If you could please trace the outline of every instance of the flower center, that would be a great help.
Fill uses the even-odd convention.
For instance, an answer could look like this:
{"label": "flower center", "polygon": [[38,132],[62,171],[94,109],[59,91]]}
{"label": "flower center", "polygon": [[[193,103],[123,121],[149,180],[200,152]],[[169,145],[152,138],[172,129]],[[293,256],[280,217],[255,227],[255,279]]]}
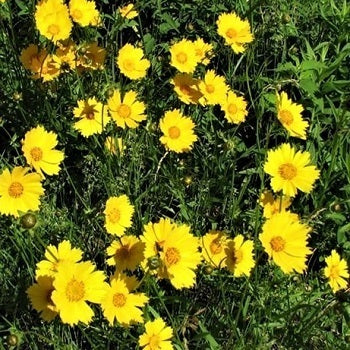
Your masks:
{"label": "flower center", "polygon": [[84,297],[85,293],[85,288],[84,283],[73,278],[69,282],[66,287],[65,293],[67,298],[70,302],[77,302],[79,301]]}
{"label": "flower center", "polygon": [[160,341],[160,337],[157,335],[152,335],[149,339],[149,344],[150,350],[158,350],[159,348]]}
{"label": "flower center", "polygon": [[228,112],[231,114],[236,114],[238,110],[237,106],[234,104],[229,104],[228,108]]}
{"label": "flower center", "polygon": [[278,169],[278,172],[283,179],[288,180],[292,180],[297,174],[297,169],[293,164],[287,163],[286,164],[282,164]]}
{"label": "flower center", "polygon": [[273,237],[270,242],[270,245],[273,251],[278,252],[283,251],[285,246],[285,241],[282,237],[278,236],[274,237]]}
{"label": "flower center", "polygon": [[165,259],[167,263],[168,266],[174,265],[179,262],[181,257],[179,252],[178,249],[171,247],[173,248],[168,248],[165,254]]}
{"label": "flower center", "polygon": [[109,220],[114,224],[119,222],[121,214],[119,209],[115,208],[112,208],[108,214]]}
{"label": "flower center", "polygon": [[130,253],[129,247],[130,249],[129,245],[124,245],[118,249],[115,254],[117,259],[120,260],[125,260],[129,258],[129,251]]}
{"label": "flower center", "polygon": [[177,54],[176,57],[178,62],[182,64],[184,64],[187,60],[187,54],[183,52],[181,52]]}
{"label": "flower center", "polygon": [[230,38],[231,39],[236,38],[237,36],[237,31],[235,29],[231,28],[229,28],[226,32],[226,36]]}
{"label": "flower center", "polygon": [[22,184],[18,182],[12,182],[8,190],[9,195],[14,198],[16,198],[20,197],[23,193],[23,191],[24,189]]}
{"label": "flower center", "polygon": [[288,125],[288,126],[293,123],[293,116],[290,111],[286,110],[283,110],[279,112],[279,116],[282,123]]}
{"label": "flower center", "polygon": [[133,61],[129,59],[126,59],[123,64],[123,65],[125,69],[125,70],[130,71],[134,70],[134,66],[135,66]]}
{"label": "flower center", "polygon": [[131,110],[129,106],[125,104],[121,104],[118,108],[118,113],[120,116],[120,117],[124,118],[128,118],[130,116],[131,112]]}
{"label": "flower center", "polygon": [[169,135],[169,136],[171,139],[175,139],[179,138],[179,137],[181,133],[179,128],[175,126],[171,126],[173,127],[170,127],[168,131]]}
{"label": "flower center", "polygon": [[59,26],[58,26],[55,24],[50,24],[48,28],[48,32],[53,35],[57,35],[58,34],[60,30]]}
{"label": "flower center", "polygon": [[213,93],[215,91],[215,87],[213,85],[209,84],[207,85],[206,86],[206,91],[209,93]]}
{"label": "flower center", "polygon": [[339,271],[338,266],[332,266],[330,269],[330,277],[331,279],[335,279],[339,278]]}
{"label": "flower center", "polygon": [[30,152],[31,156],[32,157],[34,161],[40,161],[42,158],[43,153],[41,149],[42,148],[37,147],[33,147],[35,148],[32,148]]}
{"label": "flower center", "polygon": [[76,19],[80,19],[82,17],[82,13],[79,9],[75,9],[73,12],[73,16],[72,17]]}
{"label": "flower center", "polygon": [[180,91],[186,95],[189,95],[191,91],[190,87],[187,85],[181,85],[180,87]]}
{"label": "flower center", "polygon": [[117,293],[113,295],[113,305],[118,308],[122,307],[126,304],[126,300],[127,300],[124,294],[120,293]]}
{"label": "flower center", "polygon": [[217,238],[213,240],[210,244],[210,250],[212,254],[217,254],[221,253],[223,248],[219,238]]}

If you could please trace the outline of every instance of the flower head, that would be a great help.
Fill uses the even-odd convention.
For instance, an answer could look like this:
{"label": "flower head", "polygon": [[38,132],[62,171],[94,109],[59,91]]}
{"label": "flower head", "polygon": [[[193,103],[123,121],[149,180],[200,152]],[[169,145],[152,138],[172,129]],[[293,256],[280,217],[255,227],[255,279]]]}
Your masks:
{"label": "flower head", "polygon": [[259,203],[263,208],[263,214],[265,218],[269,218],[273,215],[280,212],[287,210],[291,204],[291,198],[287,196],[283,196],[275,199],[271,191],[264,191],[261,195],[260,200],[259,198]]}
{"label": "flower head", "polygon": [[190,75],[185,73],[177,73],[171,81],[174,86],[174,90],[178,96],[181,101],[187,104],[197,104],[199,100],[202,96],[202,94],[199,90],[198,83],[199,85],[199,80],[194,78]]}
{"label": "flower head", "polygon": [[203,80],[199,83],[199,87],[200,91],[203,95],[201,99],[203,104],[212,105],[223,103],[225,102],[225,98],[228,90],[228,87],[226,83],[225,78],[221,76],[216,74],[214,70],[207,71]]}
{"label": "flower head", "polygon": [[131,3],[119,8],[119,12],[120,14],[123,18],[132,19],[138,16],[138,12],[135,9],[134,4]]}
{"label": "flower head", "polygon": [[227,237],[225,233],[221,231],[210,231],[201,238],[202,255],[204,259],[205,259],[207,263],[214,267],[222,267],[226,256],[225,252]]}
{"label": "flower head", "polygon": [[327,265],[324,271],[325,276],[329,279],[329,283],[334,293],[341,289],[347,288],[349,278],[348,267],[347,263],[345,259],[341,259],[340,255],[335,251],[337,250],[332,250],[331,255],[326,258],[325,261]]}
{"label": "flower head", "polygon": [[69,8],[70,14],[74,22],[78,23],[82,26],[90,26],[88,25],[96,26],[100,23],[100,15],[97,9],[96,10],[96,5],[94,1],[82,0],[69,0]]}
{"label": "flower head", "polygon": [[165,322],[160,318],[158,318],[153,321],[148,321],[145,325],[145,331],[139,338],[139,345],[145,349],[143,350],[174,350],[173,346],[170,340],[173,336],[173,332],[172,328],[167,326]]}
{"label": "flower head", "polygon": [[205,65],[209,64],[210,61],[208,57],[212,56],[213,45],[211,44],[205,43],[203,39],[201,38],[199,38],[193,42],[195,50],[196,58],[197,56],[198,61]]}
{"label": "flower head", "polygon": [[228,91],[227,96],[225,101],[221,102],[221,110],[225,113],[225,117],[228,121],[230,123],[238,124],[245,121],[246,117],[248,114],[247,107],[247,103],[243,97],[238,96],[232,91]]}
{"label": "flower head", "polygon": [[196,55],[195,47],[194,43],[186,39],[182,39],[181,41],[172,45],[169,50],[171,55],[171,60],[170,64],[174,67],[180,72],[187,73],[193,73],[200,59]]}
{"label": "flower head", "polygon": [[84,69],[89,69],[94,70],[103,69],[106,56],[106,50],[102,47],[98,46],[98,42],[88,43],[83,45],[78,51],[77,66],[80,71]]}

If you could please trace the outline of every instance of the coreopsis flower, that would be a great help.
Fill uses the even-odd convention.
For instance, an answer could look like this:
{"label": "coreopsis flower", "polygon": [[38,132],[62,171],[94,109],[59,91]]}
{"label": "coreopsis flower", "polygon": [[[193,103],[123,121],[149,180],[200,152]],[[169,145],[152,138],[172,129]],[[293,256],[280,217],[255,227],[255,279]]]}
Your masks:
{"label": "coreopsis flower", "polygon": [[77,67],[81,70],[85,69],[89,69],[94,70],[103,69],[106,56],[106,50],[102,47],[98,46],[98,42],[93,42],[91,43],[85,44],[81,46],[77,53]]}
{"label": "coreopsis flower", "polygon": [[306,130],[308,126],[308,122],[303,119],[301,114],[303,111],[302,105],[297,104],[292,101],[285,92],[281,92],[281,94],[277,94],[277,118],[288,132],[292,136],[300,138],[304,140],[306,139]]}
{"label": "coreopsis flower", "polygon": [[205,65],[209,64],[210,62],[209,58],[212,54],[213,46],[212,44],[205,43],[203,39],[201,38],[199,38],[193,42],[195,50],[195,54],[199,62]]}
{"label": "coreopsis flower", "polygon": [[120,14],[123,18],[132,19],[138,16],[138,12],[135,9],[134,4],[130,3],[118,9]]}
{"label": "coreopsis flower", "polygon": [[291,198],[287,196],[282,196],[279,198],[275,199],[271,191],[264,191],[261,195],[259,200],[259,204],[263,207],[263,215],[265,218],[269,218],[273,215],[280,212],[285,211],[288,209],[291,204]]}
{"label": "coreopsis flower", "polygon": [[52,245],[48,245],[45,251],[45,256],[46,260],[42,260],[36,264],[36,277],[37,279],[42,276],[47,276],[54,277],[57,272],[61,264],[68,263],[78,263],[82,258],[83,253],[81,249],[77,248],[72,248],[70,241],[66,240],[60,242],[57,247]]}
{"label": "coreopsis flower", "polygon": [[298,189],[309,194],[313,187],[315,181],[319,178],[320,172],[314,165],[308,165],[310,162],[310,153],[306,151],[305,152],[299,151],[298,152],[290,145],[285,143],[274,150],[269,150],[267,156],[267,160],[264,166],[264,171],[268,174],[272,176],[271,183],[272,189],[276,192],[282,190],[284,195],[292,197],[296,195]]}
{"label": "coreopsis flower", "polygon": [[22,141],[22,150],[28,164],[33,167],[36,171],[44,177],[44,173],[50,175],[58,174],[60,170],[60,164],[64,158],[64,152],[54,149],[58,143],[57,136],[54,132],[48,132],[42,126],[38,126],[30,130],[26,133],[24,138]]}
{"label": "coreopsis flower", "polygon": [[78,121],[74,123],[74,129],[78,130],[85,138],[94,134],[100,134],[103,130],[110,120],[107,111],[107,107],[100,102],[94,97],[83,100],[79,100],[77,103],[79,107],[75,107],[73,112],[75,117],[79,119]]}
{"label": "coreopsis flower", "polygon": [[195,126],[194,122],[188,117],[182,116],[180,110],[174,108],[174,110],[165,112],[164,117],[160,121],[160,128],[164,135],[160,137],[161,144],[162,142],[168,150],[178,153],[184,152],[190,150],[197,139],[197,136],[195,135],[193,130]]}
{"label": "coreopsis flower", "polygon": [[185,73],[179,73],[174,76],[170,83],[174,85],[174,90],[178,96],[181,101],[187,104],[197,104],[199,100],[202,96],[202,94],[199,90],[199,80],[194,78],[190,75]]}
{"label": "coreopsis flower", "polygon": [[119,50],[118,55],[116,60],[118,67],[123,74],[130,79],[135,80],[140,79],[146,76],[147,70],[150,66],[150,61],[144,58],[144,53],[142,49],[134,47],[130,44],[126,44]]}
{"label": "coreopsis flower", "polygon": [[134,91],[127,91],[122,99],[121,92],[117,89],[118,90],[114,90],[113,94],[108,100],[108,106],[110,114],[112,118],[118,126],[124,129],[126,126],[132,128],[136,128],[140,122],[146,119],[145,110],[145,104],[137,100],[137,93]]}
{"label": "coreopsis flower", "polygon": [[225,251],[227,239],[227,237],[225,233],[221,231],[210,231],[203,236],[200,240],[202,251],[202,255],[206,262],[212,266],[217,268],[224,266],[224,261],[226,257]]}
{"label": "coreopsis flower", "polygon": [[96,5],[94,1],[84,0],[69,0],[69,11],[73,21],[84,27],[89,25],[96,26],[100,23],[100,15],[97,9],[96,10]]}
{"label": "coreopsis flower", "polygon": [[106,203],[106,207],[104,211],[105,217],[105,227],[108,233],[119,236],[122,236],[125,232],[126,229],[132,227],[132,218],[134,211],[134,206],[130,203],[129,199],[126,195],[122,195],[118,197],[110,197]]}
{"label": "coreopsis flower", "polygon": [[77,64],[76,51],[76,44],[71,40],[69,39],[62,42],[58,42],[57,45],[58,46],[56,50],[54,55],[52,55],[52,59],[59,68],[60,72],[68,71],[70,69],[75,69]]}
{"label": "coreopsis flower", "polygon": [[116,139],[117,138],[111,137],[106,137],[105,144],[106,149],[111,153],[115,155],[123,155],[124,151],[126,148],[126,146],[125,146],[122,138],[120,137]]}
{"label": "coreopsis flower", "polygon": [[253,267],[254,267],[255,263],[253,255],[253,248],[254,248],[252,240],[244,240],[243,235],[238,235],[232,240],[227,241],[225,251],[226,258],[225,262],[226,268],[236,277],[240,277],[244,275],[249,276]]}
{"label": "coreopsis flower", "polygon": [[239,96],[238,96],[232,91],[228,91],[226,98],[220,105],[221,106],[221,110],[225,113],[225,117],[228,121],[230,123],[238,124],[245,121],[246,117],[248,114],[247,107],[247,103],[243,97]]}
{"label": "coreopsis flower", "polygon": [[148,321],[145,325],[145,331],[139,338],[139,345],[146,350],[173,350],[174,348],[170,340],[173,336],[173,332],[172,328],[167,326],[165,322],[160,318],[158,318],[153,321]]}
{"label": "coreopsis flower", "polygon": [[327,265],[324,271],[325,276],[329,279],[329,283],[334,293],[341,289],[347,288],[349,276],[347,263],[345,259],[341,259],[340,255],[335,250],[331,250],[331,255],[326,258],[325,261]]}
{"label": "coreopsis flower", "polygon": [[220,15],[216,23],[217,25],[217,33],[224,38],[226,45],[230,46],[236,54],[244,52],[246,48],[246,44],[253,41],[253,37],[248,20],[242,20],[233,12],[230,13],[224,13]]}
{"label": "coreopsis flower", "polygon": [[80,321],[86,324],[90,323],[94,314],[93,310],[87,303],[87,301],[94,303],[101,303],[102,300],[106,293],[107,283],[104,282],[105,276],[102,271],[97,271],[94,265],[89,261],[78,263],[62,263],[59,267],[54,280],[53,285],[55,289],[52,293],[51,297],[58,310],[62,322],[71,325],[75,325]]}
{"label": "coreopsis flower", "polygon": [[199,82],[199,86],[200,92],[204,95],[201,99],[202,104],[211,105],[219,104],[225,102],[226,96],[228,89],[226,82],[224,77],[216,74],[214,70],[207,71],[203,80]]}
{"label": "coreopsis flower", "polygon": [[303,273],[306,268],[307,255],[311,254],[311,250],[307,245],[308,233],[312,230],[308,226],[300,222],[292,213],[286,212],[281,212],[274,215],[264,223],[259,238],[270,259],[271,259],[281,268],[284,273],[290,273],[294,270],[299,273]]}
{"label": "coreopsis flower", "polygon": [[35,17],[36,25],[40,33],[40,34],[51,40],[55,42],[59,40],[64,40],[68,38],[70,34],[72,27],[72,23],[69,14],[68,7],[60,0],[41,0],[36,7]]}
{"label": "coreopsis flower", "polygon": [[26,292],[29,298],[34,309],[39,312],[42,319],[46,321],[50,321],[54,319],[58,314],[57,309],[51,298],[52,293],[54,289],[53,284],[53,277],[47,276],[41,276],[37,278],[37,282],[28,288]]}
{"label": "coreopsis flower", "polygon": [[171,59],[170,64],[174,67],[180,72],[185,73],[193,73],[199,61],[198,57],[196,55],[195,47],[194,43],[186,39],[182,39],[181,41],[176,43],[172,45],[169,49],[171,55]]}
{"label": "coreopsis flower", "polygon": [[40,197],[44,192],[41,182],[41,176],[37,173],[27,173],[31,169],[18,166],[14,168],[11,173],[7,168],[0,175],[0,214],[11,215],[18,218],[20,212],[35,211],[39,209],[40,201]]}
{"label": "coreopsis flower", "polygon": [[107,264],[112,266],[115,265],[118,271],[123,271],[127,269],[133,272],[137,267],[144,259],[144,254],[145,244],[136,237],[131,235],[127,236],[125,235],[120,238],[120,240],[114,240],[108,248],[107,246],[107,254],[110,258],[107,260]]}

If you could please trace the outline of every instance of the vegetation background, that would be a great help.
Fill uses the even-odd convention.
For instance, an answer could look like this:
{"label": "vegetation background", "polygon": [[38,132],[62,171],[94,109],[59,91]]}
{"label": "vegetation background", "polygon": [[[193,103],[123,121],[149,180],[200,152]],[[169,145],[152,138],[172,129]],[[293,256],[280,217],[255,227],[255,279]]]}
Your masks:
{"label": "vegetation background", "polygon": [[[20,51],[30,44],[42,41],[35,28],[34,17],[35,1],[7,0],[0,8],[0,168],[24,164],[20,141],[30,128],[40,124],[58,133],[59,149],[64,149],[65,159],[60,175],[47,178],[44,183],[46,191],[38,216],[39,224],[31,231],[24,230],[17,219],[0,216],[0,348],[10,348],[8,335],[17,335],[19,349],[135,349],[140,332],[137,326],[126,329],[108,326],[96,308],[97,316],[91,325],[71,328],[57,320],[51,323],[44,323],[30,306],[25,291],[33,281],[35,265],[43,256],[44,247],[39,244],[37,237],[47,244],[56,244],[65,238],[84,250],[85,258],[94,260],[105,271],[105,250],[111,240],[103,228],[103,210],[107,197],[121,193],[127,194],[135,206],[133,233],[140,234],[144,224],[165,216],[190,225],[194,234],[200,236],[213,227],[233,234],[242,233],[255,241],[257,266],[249,279],[236,279],[222,270],[207,275],[204,268],[199,269],[196,288],[177,292],[166,282],[149,282],[145,289],[152,298],[145,314],[162,315],[176,332],[175,349],[349,349],[350,327],[350,299],[348,290],[334,296],[322,275],[324,259],[335,247],[349,262],[350,252],[350,6],[346,0],[241,0],[135,1],[140,17],[126,22],[116,15],[116,9],[123,3],[112,1],[96,1],[103,16],[104,27],[87,29],[75,27],[73,35],[76,42],[97,39],[108,51],[105,70],[82,75],[66,74],[50,83],[31,80],[19,60]],[[263,219],[257,198],[270,183],[262,168],[267,150],[286,141],[286,133],[275,118],[274,92],[281,88],[305,107],[304,115],[311,125],[307,141],[290,140],[301,149],[309,150],[322,175],[311,195],[298,194],[291,208],[313,227],[310,244],[314,249],[306,274],[288,276],[269,263],[257,239]],[[248,102],[249,114],[247,121],[239,126],[228,125],[218,108],[185,107],[196,123],[199,139],[192,152],[181,155],[169,153],[158,168],[165,151],[159,142],[158,122],[166,109],[183,108],[169,82],[175,71],[170,66],[168,48],[172,41],[183,38],[194,39],[199,36],[208,42],[218,43],[211,67],[224,76],[234,89],[243,93]],[[137,89],[147,105],[147,123],[134,130],[117,130],[117,136],[123,137],[126,147],[124,156],[111,156],[104,148],[104,136],[85,138],[72,129],[73,109],[78,99],[94,95],[105,102],[109,89],[120,83]],[[217,36],[215,23],[219,13],[234,11],[250,21],[256,39],[243,55],[235,55]],[[140,43],[153,65],[143,82],[127,82],[115,67],[116,52],[125,42]],[[116,134],[111,125],[104,135]]]}

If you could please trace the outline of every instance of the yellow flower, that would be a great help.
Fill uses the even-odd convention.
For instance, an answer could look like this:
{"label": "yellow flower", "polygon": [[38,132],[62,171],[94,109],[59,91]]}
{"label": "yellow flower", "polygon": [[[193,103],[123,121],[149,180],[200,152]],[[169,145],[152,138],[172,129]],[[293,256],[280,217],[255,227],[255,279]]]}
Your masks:
{"label": "yellow flower", "polygon": [[71,244],[68,240],[64,240],[58,244],[57,248],[52,245],[48,245],[45,251],[45,256],[46,260],[43,260],[36,264],[36,276],[37,280],[40,276],[49,276],[54,277],[58,269],[62,263],[75,263],[79,262],[82,258],[83,251],[78,248],[72,248]]}
{"label": "yellow flower", "polygon": [[303,120],[301,114],[303,110],[303,106],[292,102],[292,100],[288,98],[288,95],[283,91],[279,96],[277,93],[277,103],[278,101],[277,108],[277,117],[282,124],[285,128],[290,134],[292,136],[300,138],[304,140],[306,139],[306,129],[308,126],[308,122]]}
{"label": "yellow flower", "polygon": [[248,114],[247,107],[247,103],[243,97],[240,97],[236,95],[233,91],[228,91],[227,95],[226,100],[221,103],[221,110],[226,113],[225,114],[225,118],[231,123],[238,124],[245,121],[246,117]]}
{"label": "yellow flower", "polygon": [[46,321],[51,321],[56,317],[57,313],[57,309],[51,298],[52,293],[54,289],[53,284],[53,278],[48,276],[40,276],[35,284],[28,288],[26,292],[29,298],[34,309],[39,312],[42,319]]}
{"label": "yellow flower", "polygon": [[121,137],[116,139],[113,137],[106,137],[105,144],[106,149],[111,153],[115,155],[123,155],[124,151],[126,148]]}
{"label": "yellow flower", "polygon": [[311,251],[307,244],[308,233],[312,230],[307,226],[298,221],[292,213],[286,212],[282,212],[274,215],[263,224],[262,233],[258,236],[265,250],[271,259],[281,268],[284,273],[290,273],[294,270],[299,273],[303,273],[306,268],[306,263],[307,255],[311,254]]}
{"label": "yellow flower", "polygon": [[75,43],[71,40],[70,39],[65,41],[57,43],[58,48],[57,48],[55,53],[52,57],[52,59],[59,68],[60,71],[66,71],[70,69],[75,69],[76,67],[77,62],[76,55],[76,47]]}
{"label": "yellow flower", "polygon": [[98,46],[98,42],[94,42],[83,45],[78,51],[77,67],[81,70],[85,69],[83,68],[95,70],[104,68],[104,64],[106,55],[106,50],[102,47]]}
{"label": "yellow flower", "polygon": [[150,61],[143,58],[144,54],[142,49],[134,47],[130,44],[125,44],[119,51],[117,59],[117,64],[122,74],[129,78],[133,80],[140,79],[146,76],[147,69],[150,67]]}
{"label": "yellow flower", "polygon": [[41,176],[36,173],[26,173],[31,169],[18,166],[14,168],[11,173],[7,168],[0,175],[0,214],[11,215],[15,217],[19,217],[19,212],[26,212],[30,210],[35,211],[39,209],[40,201],[40,197],[44,192],[41,182]]}
{"label": "yellow flower", "polygon": [[82,0],[70,0],[69,4],[69,8],[70,14],[74,22],[75,22],[82,26],[89,26],[87,25],[97,26],[100,21],[100,15],[97,9],[96,10],[96,5],[94,1]]}
{"label": "yellow flower", "polygon": [[101,303],[104,316],[109,321],[110,325],[113,325],[115,319],[124,326],[126,326],[136,322],[143,323],[143,317],[141,308],[149,301],[148,297],[143,293],[131,293],[127,287],[125,281],[122,279],[112,278],[110,285],[107,288],[106,294]]}
{"label": "yellow flower", "polygon": [[347,288],[348,284],[347,280],[349,277],[347,262],[343,258],[342,260],[336,250],[332,250],[331,255],[326,258],[325,261],[327,265],[324,271],[325,276],[329,279],[329,283],[334,293],[341,289]]}
{"label": "yellow flower", "polygon": [[216,74],[214,70],[208,70],[205,75],[204,80],[199,83],[199,87],[200,91],[203,95],[201,99],[203,104],[212,105],[219,104],[225,102],[226,95],[228,90],[228,86],[226,85],[225,78],[221,76]]}
{"label": "yellow flower", "polygon": [[226,257],[225,251],[227,238],[224,232],[218,231],[210,231],[205,235],[200,240],[202,248],[202,255],[205,260],[209,264],[214,267],[222,267],[224,261]]}
{"label": "yellow flower", "polygon": [[53,285],[55,289],[52,293],[52,299],[56,306],[63,323],[66,323],[72,326],[80,321],[86,324],[90,323],[94,314],[94,312],[86,302],[87,301],[100,304],[106,292],[107,285],[104,281],[105,277],[103,271],[95,271],[95,267],[91,262],[87,261],[88,262],[74,263],[65,263],[60,265],[54,279]]}
{"label": "yellow flower", "polygon": [[161,144],[164,144],[167,149],[179,153],[184,152],[190,150],[197,138],[193,131],[195,125],[191,119],[191,118],[182,116],[180,110],[174,108],[174,110],[165,112],[165,116],[160,120],[160,128],[164,135],[160,137]]}
{"label": "yellow flower", "polygon": [[173,350],[174,348],[170,340],[173,336],[173,332],[172,328],[167,326],[165,322],[160,318],[158,318],[153,321],[148,321],[145,325],[145,331],[139,338],[139,345],[145,349],[143,350]]}
{"label": "yellow flower", "polygon": [[261,195],[260,200],[259,198],[259,203],[263,208],[263,214],[265,218],[269,218],[273,215],[280,212],[287,210],[291,204],[291,198],[287,196],[283,196],[275,199],[271,191],[264,191]]}
{"label": "yellow flower", "polygon": [[110,117],[108,115],[106,106],[99,102],[94,97],[86,100],[78,100],[78,107],[74,107],[74,116],[81,119],[74,124],[74,129],[78,130],[85,138],[94,134],[100,134],[103,130],[106,125],[110,121]]}
{"label": "yellow flower", "polygon": [[107,260],[107,264],[112,266],[115,265],[118,271],[123,271],[127,269],[133,271],[137,268],[137,267],[144,259],[144,254],[145,244],[136,237],[132,236],[123,236],[118,240],[113,241],[109,247],[107,247],[107,255],[111,257]]}
{"label": "yellow flower", "polygon": [[22,150],[26,159],[28,164],[33,167],[40,174],[45,177],[43,173],[50,175],[58,174],[60,170],[60,164],[64,158],[64,153],[61,151],[53,149],[57,144],[57,135],[53,132],[48,132],[41,126],[37,126],[26,133],[24,138],[22,141]]}
{"label": "yellow flower", "polygon": [[196,55],[195,47],[194,43],[186,39],[182,39],[181,41],[172,45],[169,50],[171,55],[171,60],[170,64],[174,67],[179,71],[185,73],[193,73],[199,61],[198,57]]}
{"label": "yellow flower", "polygon": [[124,129],[126,125],[131,128],[136,128],[140,122],[146,119],[145,113],[145,106],[143,102],[137,101],[137,96],[136,92],[132,91],[126,92],[122,100],[120,90],[114,90],[113,94],[108,100],[108,108],[113,120],[115,121],[118,126]]}
{"label": "yellow flower", "polygon": [[131,3],[119,8],[119,12],[123,18],[132,19],[138,16],[138,12],[135,9],[134,4],[131,4]]}
{"label": "yellow flower", "polygon": [[179,73],[174,76],[170,83],[174,85],[174,90],[178,96],[181,101],[187,104],[194,103],[192,104],[197,104],[199,100],[202,96],[202,94],[199,90],[198,83],[199,85],[199,80],[194,78],[190,75],[185,73]]}
{"label": "yellow flower", "polygon": [[205,65],[209,64],[210,61],[208,57],[210,57],[211,59],[212,55],[213,45],[211,44],[205,43],[203,39],[202,38],[198,38],[197,40],[193,42],[195,50],[195,54],[199,62],[200,62]]}
{"label": "yellow flower", "polygon": [[62,3],[62,0],[42,0],[36,7],[35,18],[37,27],[41,35],[55,42],[59,40],[63,40],[68,38],[70,34],[72,27],[72,23],[70,19],[69,14],[68,7]]}
{"label": "yellow flower", "polygon": [[264,171],[268,174],[272,176],[271,183],[272,189],[276,192],[282,190],[283,194],[292,197],[297,194],[297,189],[307,193],[311,192],[314,182],[319,178],[320,172],[314,165],[308,165],[310,162],[310,153],[306,151],[302,152],[300,151],[296,152],[295,149],[288,144],[283,144],[275,150],[269,150],[267,156],[267,160],[264,166]]}
{"label": "yellow flower", "polygon": [[129,198],[125,195],[122,195],[118,197],[111,197],[107,200],[106,204],[106,208],[104,211],[106,221],[105,222],[105,227],[108,233],[120,236],[124,234],[126,229],[132,227],[132,216],[134,212],[134,206],[130,204]]}
{"label": "yellow flower", "polygon": [[231,13],[224,13],[220,15],[216,23],[218,28],[217,29],[218,34],[224,38],[227,45],[231,46],[231,47],[236,54],[244,52],[246,48],[244,45],[253,41],[253,37],[248,20],[242,20],[233,12]]}
{"label": "yellow flower", "polygon": [[243,275],[249,276],[253,267],[254,267],[255,263],[253,256],[253,240],[248,240],[244,241],[243,235],[237,235],[233,240],[229,240],[225,249],[225,253],[226,257],[225,264],[228,270],[233,273],[235,277],[239,277]]}

